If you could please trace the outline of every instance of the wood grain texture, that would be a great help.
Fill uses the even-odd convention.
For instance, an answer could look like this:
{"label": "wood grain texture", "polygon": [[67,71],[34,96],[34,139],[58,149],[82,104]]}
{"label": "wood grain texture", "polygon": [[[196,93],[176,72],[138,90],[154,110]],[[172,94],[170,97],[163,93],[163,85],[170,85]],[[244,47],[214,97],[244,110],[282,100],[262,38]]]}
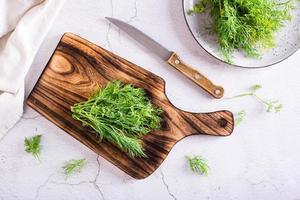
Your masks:
{"label": "wood grain texture", "polygon": [[[27,101],[28,105],[39,112],[49,120],[94,151],[134,178],[141,179],[146,177],[153,173],[161,164],[175,144],[184,137],[195,134],[205,134],[219,136],[226,136],[231,134],[233,130],[233,114],[229,111],[221,111],[201,114],[185,112],[173,106],[168,100],[165,94],[165,84],[164,80],[152,73],[110,52],[71,33],[67,33],[62,38],[35,87],[31,93]],[[148,158],[132,158],[113,145],[105,141],[99,143],[95,133],[88,128],[82,126],[81,123],[75,120],[71,117],[70,106],[76,103],[86,100],[90,94],[96,87],[104,85],[111,80],[119,80],[125,83],[130,83],[137,87],[144,88],[152,102],[164,110],[161,130],[152,132],[142,138],[142,143]]]}

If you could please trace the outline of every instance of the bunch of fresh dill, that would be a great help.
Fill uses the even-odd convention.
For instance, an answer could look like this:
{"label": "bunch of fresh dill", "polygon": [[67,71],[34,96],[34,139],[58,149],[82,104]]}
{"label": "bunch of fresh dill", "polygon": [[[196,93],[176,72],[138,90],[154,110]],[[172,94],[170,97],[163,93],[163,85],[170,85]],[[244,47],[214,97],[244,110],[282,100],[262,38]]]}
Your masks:
{"label": "bunch of fresh dill", "polygon": [[262,50],[273,47],[275,46],[274,33],[283,27],[285,22],[291,19],[290,11],[294,8],[294,0],[289,0],[280,3],[275,0],[199,0],[199,2],[190,10],[188,14],[202,13],[209,9],[212,20],[212,32],[215,32],[218,36],[218,42],[220,47],[220,51],[224,57],[228,62],[233,63],[232,59],[232,55],[235,49],[239,50],[243,50],[246,55],[252,57],[256,57],[260,55]]}
{"label": "bunch of fresh dill", "polygon": [[160,128],[161,114],[162,110],[152,104],[146,96],[145,91],[140,88],[136,88],[129,84],[124,85],[119,81],[113,81],[115,82],[110,82],[103,88],[96,91],[87,101],[76,104],[71,107],[72,117],[77,120],[81,121],[83,125],[88,126],[95,130],[100,140],[105,139],[114,144],[119,148],[133,157],[146,157],[144,150],[138,137],[148,134],[151,131]]}

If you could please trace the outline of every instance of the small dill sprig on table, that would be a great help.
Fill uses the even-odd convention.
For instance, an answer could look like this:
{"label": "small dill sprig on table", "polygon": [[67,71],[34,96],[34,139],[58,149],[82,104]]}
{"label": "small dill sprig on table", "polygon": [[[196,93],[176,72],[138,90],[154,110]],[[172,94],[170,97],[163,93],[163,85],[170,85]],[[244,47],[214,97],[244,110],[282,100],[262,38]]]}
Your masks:
{"label": "small dill sprig on table", "polygon": [[150,131],[159,129],[160,127],[162,109],[159,108],[153,105],[147,97],[145,91],[140,88],[136,88],[129,84],[123,84],[119,81],[114,81],[109,83],[103,88],[98,90],[85,102],[78,103],[71,107],[72,117],[77,120],[81,121],[83,125],[88,126],[95,130],[101,142],[104,138],[105,139],[127,153],[132,157],[146,157],[141,142],[139,138],[144,135],[148,134]]}
{"label": "small dill sprig on table", "polygon": [[242,111],[237,112],[235,118],[235,125],[238,126],[244,119],[246,115],[246,111],[244,110],[240,110]]}
{"label": "small dill sprig on table", "polygon": [[276,32],[284,26],[286,21],[292,20],[290,12],[294,7],[296,0],[289,0],[280,3],[276,0],[199,0],[189,12],[187,13],[191,15],[198,13],[202,13],[208,10],[212,19],[211,30],[217,34],[220,51],[227,62],[232,63],[232,55],[235,50],[242,50],[247,56],[254,57],[258,57],[264,49],[275,47],[275,41],[274,37]]}
{"label": "small dill sprig on table", "polygon": [[42,135],[34,135],[36,136],[28,137],[30,138],[25,137],[24,142],[25,150],[26,152],[31,154],[36,158],[39,160],[40,160],[39,157],[41,150],[41,146],[40,144]]}
{"label": "small dill sprig on table", "polygon": [[262,88],[262,85],[258,84],[256,84],[251,87],[249,92],[243,93],[229,98],[229,99],[233,99],[248,96],[252,96],[254,97],[260,102],[264,105],[265,105],[267,113],[268,112],[274,112],[276,113],[281,111],[283,106],[279,101],[280,100],[265,100],[260,97],[255,93]]}
{"label": "small dill sprig on table", "polygon": [[65,176],[66,174],[66,179],[70,177],[72,174],[81,172],[81,171],[84,167],[86,164],[86,159],[72,159],[68,161],[67,161],[63,167],[62,167],[64,171]]}
{"label": "small dill sprig on table", "polygon": [[208,174],[209,167],[206,160],[200,156],[186,156],[186,157],[188,161],[189,166],[192,172],[197,173],[203,174],[207,176]]}

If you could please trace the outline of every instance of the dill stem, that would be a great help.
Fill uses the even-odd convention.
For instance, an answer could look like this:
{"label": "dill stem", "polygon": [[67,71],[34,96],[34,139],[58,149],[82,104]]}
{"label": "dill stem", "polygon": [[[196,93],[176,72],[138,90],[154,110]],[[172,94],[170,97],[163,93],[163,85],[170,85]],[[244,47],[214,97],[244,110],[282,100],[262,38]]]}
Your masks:
{"label": "dill stem", "polygon": [[239,98],[240,97],[251,96],[255,95],[255,94],[251,92],[252,93],[246,93],[234,96],[227,98],[230,99]]}
{"label": "dill stem", "polygon": [[267,102],[254,93],[253,92],[253,96],[257,99],[264,104],[268,105],[268,102]]}
{"label": "dill stem", "polygon": [[39,155],[35,155],[35,156],[39,163],[41,163],[41,161]]}

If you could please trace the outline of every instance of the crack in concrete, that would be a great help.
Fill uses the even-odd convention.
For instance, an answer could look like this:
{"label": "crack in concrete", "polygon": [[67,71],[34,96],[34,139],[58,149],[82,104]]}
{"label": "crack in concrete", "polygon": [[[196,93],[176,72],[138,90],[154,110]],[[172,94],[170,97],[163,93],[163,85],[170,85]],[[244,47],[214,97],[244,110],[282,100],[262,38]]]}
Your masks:
{"label": "crack in concrete", "polygon": [[4,142],[4,140],[8,134],[7,133],[3,135],[0,139],[0,144],[3,140]]}
{"label": "crack in concrete", "polygon": [[62,185],[75,186],[79,186],[83,184],[93,184],[95,188],[99,193],[102,199],[105,200],[104,194],[103,193],[101,189],[97,183],[93,180],[91,181],[81,181],[77,183],[73,183],[59,182],[51,182],[52,184],[57,185]]}
{"label": "crack in concrete", "polygon": [[[138,17],[137,0],[135,0],[134,3],[134,14],[129,18],[130,19],[126,21],[126,23],[130,23]],[[106,35],[106,43],[108,46],[110,50],[112,50],[111,43],[109,38],[109,34],[111,29],[111,23],[109,23],[108,28]],[[111,12],[111,16],[109,17],[113,17],[114,15],[114,13],[113,0],[110,0]],[[119,28],[117,28],[118,34],[119,39],[121,35],[121,29]]]}
{"label": "crack in concrete", "polygon": [[93,181],[92,182],[96,190],[98,190],[98,191],[100,194],[103,200],[105,200],[104,194],[100,187],[97,183],[97,181],[100,175],[100,167],[99,154],[96,159],[97,159],[98,167],[97,173]]}
{"label": "crack in concrete", "polygon": [[134,3],[134,15],[130,17],[128,21],[127,22],[127,23],[131,23],[133,20],[137,18],[137,12],[138,14],[137,5],[137,0],[135,0]]}
{"label": "crack in concrete", "polygon": [[81,181],[77,183],[73,183],[59,182],[50,182],[56,185],[63,185],[74,186],[78,186],[82,184],[92,184],[94,187],[99,193],[102,199],[105,200],[105,197],[103,192],[100,187],[97,183],[97,181],[100,175],[100,167],[99,154],[96,159],[98,164],[98,167],[96,175],[93,180],[87,181]]}
{"label": "crack in concrete", "polygon": [[278,187],[274,184],[272,184],[272,186],[278,193],[282,193],[281,192]]}
{"label": "crack in concrete", "polygon": [[32,117],[27,117],[21,116],[21,119],[26,120],[33,120],[38,118],[42,116],[41,115],[37,115]]}
{"label": "crack in concrete", "polygon": [[36,193],[34,199],[35,200],[37,200],[40,194],[41,189],[45,187],[49,182],[52,177],[55,173],[54,171],[53,173],[49,175],[45,182],[43,183],[39,186],[38,187],[36,191]]}
{"label": "crack in concrete", "polygon": [[[111,24],[109,21],[108,28],[108,29],[106,33],[106,42],[108,46],[109,49],[112,50],[110,39],[109,37],[111,28]],[[111,17],[115,16],[114,15],[114,13],[113,0],[110,0],[111,14],[110,18]]]}
{"label": "crack in concrete", "polygon": [[258,186],[256,185],[261,185],[262,184],[265,188],[266,185],[264,180],[254,183],[249,184],[253,187]]}
{"label": "crack in concrete", "polygon": [[166,182],[165,179],[164,172],[163,174],[162,168],[160,168],[160,172],[162,180],[163,183],[167,191],[171,198],[174,198],[172,199],[177,200],[176,196],[170,191],[169,186]]}

